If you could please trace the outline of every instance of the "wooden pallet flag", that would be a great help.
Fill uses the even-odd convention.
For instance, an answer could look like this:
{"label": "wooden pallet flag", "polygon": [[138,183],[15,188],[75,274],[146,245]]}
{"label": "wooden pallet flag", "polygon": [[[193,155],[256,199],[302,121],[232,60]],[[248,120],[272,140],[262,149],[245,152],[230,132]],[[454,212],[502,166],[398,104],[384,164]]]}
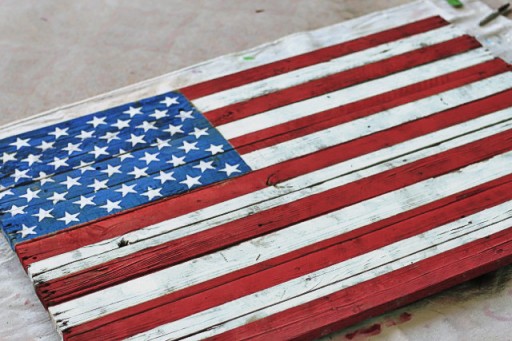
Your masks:
{"label": "wooden pallet flag", "polygon": [[391,19],[367,35],[216,77],[172,91],[161,92],[72,119],[15,134],[0,140],[0,205],[2,229],[34,283],[35,289],[65,340],[195,340],[199,339],[252,340],[310,339],[402,305],[510,262],[512,253],[512,67],[488,52],[478,41],[436,15],[405,23]]}

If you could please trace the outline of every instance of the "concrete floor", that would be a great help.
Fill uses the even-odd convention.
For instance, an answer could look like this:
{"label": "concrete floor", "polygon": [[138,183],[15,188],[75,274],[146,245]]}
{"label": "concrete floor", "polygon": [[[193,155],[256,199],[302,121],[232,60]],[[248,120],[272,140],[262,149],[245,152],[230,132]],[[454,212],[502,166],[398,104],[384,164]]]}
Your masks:
{"label": "concrete floor", "polygon": [[[52,1],[2,0],[0,7],[0,124],[6,123],[117,88],[141,81],[224,54],[249,48],[298,31],[310,30],[408,2],[408,0],[262,0],[258,1],[240,0],[217,0],[129,1],[110,0],[70,1]],[[435,309],[457,321],[455,314],[468,308],[467,303],[434,304]],[[29,320],[14,318],[0,323],[0,330],[21,330]],[[420,305],[427,305],[426,301],[409,309],[416,309],[419,316],[439,318],[432,310],[424,310]],[[402,311],[382,317],[380,321],[399,321]],[[36,339],[39,335],[28,336],[21,332],[12,338],[17,340]],[[502,0],[486,0],[488,4],[496,8]],[[52,339],[51,331],[45,330],[44,339]],[[36,310],[43,310],[32,299],[31,303]],[[409,329],[409,338],[416,334]],[[5,293],[6,283],[0,283]],[[504,274],[511,273],[506,268]],[[502,274],[499,278],[509,278]]]}

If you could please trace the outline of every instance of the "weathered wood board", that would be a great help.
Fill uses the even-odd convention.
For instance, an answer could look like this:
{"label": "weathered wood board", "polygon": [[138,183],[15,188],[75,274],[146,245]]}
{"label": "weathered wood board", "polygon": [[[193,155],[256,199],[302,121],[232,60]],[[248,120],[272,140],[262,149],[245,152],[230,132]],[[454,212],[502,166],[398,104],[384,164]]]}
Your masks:
{"label": "weathered wood board", "polygon": [[478,41],[439,16],[421,14],[421,4],[411,8],[417,15],[406,21],[390,12],[386,22],[354,36],[337,35],[334,28],[324,37],[325,43],[312,51],[293,51],[255,66],[210,75],[175,88],[141,86],[126,96],[116,96],[107,107],[92,100],[78,107],[76,118],[58,114],[18,125],[15,133],[3,129],[0,142],[0,204],[2,231],[15,250],[33,282],[38,295],[66,340],[117,339],[310,339],[402,305],[510,262],[512,253],[512,74],[510,65],[488,52]]}

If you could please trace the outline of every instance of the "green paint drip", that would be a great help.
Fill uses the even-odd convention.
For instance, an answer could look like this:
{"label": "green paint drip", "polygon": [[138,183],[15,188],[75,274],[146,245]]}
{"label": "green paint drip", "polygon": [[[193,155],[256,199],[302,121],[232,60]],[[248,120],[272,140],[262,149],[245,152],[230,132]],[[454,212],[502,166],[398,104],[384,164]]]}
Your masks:
{"label": "green paint drip", "polygon": [[461,1],[457,0],[447,0],[448,3],[452,6],[458,8],[463,7],[463,3]]}
{"label": "green paint drip", "polygon": [[253,56],[244,56],[243,59],[247,61],[251,61],[255,59]]}

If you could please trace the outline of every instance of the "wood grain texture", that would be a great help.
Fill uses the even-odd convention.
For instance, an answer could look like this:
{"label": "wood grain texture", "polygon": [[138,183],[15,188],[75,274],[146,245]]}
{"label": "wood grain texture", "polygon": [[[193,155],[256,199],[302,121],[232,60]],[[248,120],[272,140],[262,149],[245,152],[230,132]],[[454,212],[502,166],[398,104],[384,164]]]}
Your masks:
{"label": "wood grain texture", "polygon": [[[411,51],[404,50],[393,46],[378,46],[384,51],[392,51],[392,53],[380,53],[378,58],[371,58],[367,56],[349,55],[349,61],[341,60],[338,68],[332,68],[320,65],[318,75],[309,80],[307,70],[300,69],[297,75],[284,74],[283,89],[272,89],[280,85],[278,80],[268,79],[266,84],[250,84],[255,89],[247,89],[243,87],[235,88],[225,95],[226,99],[208,98],[200,98],[193,102],[206,116],[213,124],[223,125],[259,113],[311,98],[321,94],[331,92],[360,83],[363,79],[367,81],[425,64],[438,59],[461,53],[480,46],[476,40],[467,36],[456,36],[453,31],[448,34],[441,32],[428,32],[432,37],[423,37],[413,36],[413,43],[408,47]],[[300,80],[301,84],[292,84],[295,79]],[[225,105],[218,109],[211,109],[221,105]],[[438,43],[442,39],[448,40]],[[250,95],[252,98],[244,98]],[[335,62],[330,60],[329,64]],[[444,30],[449,31],[449,27]]]}
{"label": "wood grain texture", "polygon": [[[304,165],[304,160],[291,161],[287,162],[288,166],[282,165],[274,168],[270,167],[263,171],[263,174],[251,174],[241,177],[239,181],[240,186],[236,186],[232,194],[221,189],[201,190],[197,193],[197,197],[201,199],[201,203],[193,200],[187,204],[184,199],[174,198],[168,203],[160,203],[153,207],[156,214],[154,218],[164,215],[168,212],[168,219],[180,214],[186,213],[187,208],[194,201],[193,207],[197,210],[202,207],[206,207],[212,204],[207,198],[212,197],[213,203],[217,200],[226,200],[251,191],[267,187],[266,183],[260,179],[268,180],[271,175],[273,184],[277,184],[300,174],[317,169],[336,163],[336,160],[345,159],[344,155],[348,156],[351,154],[346,154],[347,146],[341,145],[333,150],[328,150],[318,155],[311,155],[307,157],[308,163],[311,166],[298,168],[293,165]],[[74,232],[71,230],[62,235],[56,235],[47,239],[43,242],[34,241],[18,248],[18,252],[26,266],[37,259],[44,259],[46,255],[50,256],[68,250],[72,250],[79,243],[85,243],[92,242],[95,238],[108,239],[109,233],[120,236],[121,232],[125,233],[142,226],[136,224],[137,215],[132,216],[129,224],[122,220],[123,216],[116,218],[112,217],[113,224],[109,224],[110,228],[104,228],[98,229],[98,233],[91,233],[95,228],[89,229],[87,236],[73,237],[73,235],[81,235],[79,231]],[[487,91],[493,91],[487,86],[507,87],[506,83],[491,78],[483,81],[479,87],[474,86],[468,87],[469,93],[462,86],[462,90],[456,89],[451,93],[457,94],[459,92],[465,95],[459,97],[461,101],[466,101],[470,99],[471,93],[475,96],[484,96]],[[427,101],[421,109],[427,110],[426,114],[435,109],[434,105],[438,106],[440,111],[449,103],[440,101],[437,96],[425,99]],[[479,111],[483,109],[485,105],[490,105],[489,108],[494,106],[509,103],[504,99],[486,101]],[[225,207],[230,207],[231,210],[238,206],[243,205],[244,201],[237,200],[231,201],[221,204]],[[265,192],[288,192],[287,188],[290,184],[285,183],[282,188],[270,188],[265,190]],[[403,117],[410,121],[409,106],[405,105],[405,108],[400,109]],[[142,209],[140,217],[144,224],[151,224],[147,214]],[[155,227],[146,228],[151,234],[156,235],[160,234],[159,229]],[[211,207],[211,214],[215,215],[224,210],[219,207]],[[351,126],[348,122],[345,126],[348,134],[353,133]],[[284,176],[285,169],[289,169],[294,175]],[[92,253],[89,246],[86,251],[81,251],[83,255]],[[120,239],[120,238],[111,241],[112,245],[117,245]],[[336,150],[343,150],[345,154],[340,154],[333,152]],[[392,115],[393,111],[388,112],[385,110],[384,115]],[[355,148],[354,152],[362,152],[369,149],[360,150]],[[162,211],[161,206],[168,206],[170,210],[166,209]],[[497,77],[507,77],[509,73],[505,73]],[[420,111],[414,109],[418,116],[422,116]],[[66,242],[59,242],[58,240],[63,238],[67,239]],[[350,139],[345,135],[340,135],[345,140]],[[189,225],[192,222],[182,222],[181,224]],[[98,223],[94,224],[99,228],[103,223]],[[256,202],[261,200],[259,196],[255,197]],[[266,198],[271,198],[277,194],[271,194]],[[105,248],[101,247],[99,252],[104,252]],[[28,248],[34,248],[30,255]],[[471,110],[466,113],[470,115],[474,112]],[[323,154],[330,156],[328,158],[322,157]],[[116,223],[116,221],[123,221],[123,224]],[[459,102],[455,102],[450,105],[457,105]],[[509,96],[504,93],[503,98]],[[57,240],[54,244],[50,240]],[[404,138],[410,135],[404,134]],[[356,142],[356,146],[362,143]],[[167,230],[170,227],[162,227]],[[122,237],[128,240],[130,237]],[[279,172],[284,175],[278,176]],[[244,179],[255,179],[248,181]],[[391,136],[386,136],[387,140]],[[117,250],[117,246],[112,247]],[[40,248],[44,247],[47,251]],[[136,240],[141,237],[135,237]],[[446,95],[450,94],[449,90]],[[175,226],[183,226],[179,224]]]}
{"label": "wood grain texture", "polygon": [[[336,178],[313,185],[304,190],[261,203],[220,219],[210,218],[207,222],[209,229],[201,231],[196,228],[193,234],[190,230],[188,236],[157,236],[153,241],[129,239],[131,245],[142,244],[138,247],[120,249],[113,244],[110,254],[102,248],[103,252],[87,258],[83,255],[86,251],[73,252],[66,257],[54,258],[34,265],[29,268],[38,293],[43,302],[48,305],[53,305],[108,286],[163,268],[254,237],[280,229],[290,224],[323,214],[348,204],[339,198],[346,196],[347,186],[337,190],[336,187],[355,181],[360,177],[367,179],[358,181],[363,189],[366,183],[380,182],[374,174],[379,174],[384,179],[388,177],[384,169],[411,164],[412,168],[420,167],[418,161],[469,142],[484,143],[493,140],[484,136],[508,130],[512,125],[512,121],[507,121],[500,127],[494,126],[490,129],[477,130],[477,133],[465,133],[477,129],[475,125],[469,125],[466,129],[460,126],[450,128],[462,135],[459,139],[453,137],[437,146],[418,150],[419,145],[410,148],[416,150],[409,154],[403,154],[395,160],[385,162],[360,171],[356,177],[349,175]],[[484,127],[491,121],[509,118],[511,113],[509,109],[481,119],[480,127]],[[442,141],[440,134],[451,135],[447,130],[423,138],[425,142],[433,140]],[[454,112],[447,112],[445,116],[458,117]],[[387,150],[386,157],[392,156],[392,150]],[[362,200],[357,197],[350,195],[351,200]],[[476,112],[468,108],[464,108],[464,112]],[[453,156],[463,152],[456,149]],[[81,287],[84,282],[88,283],[88,288]],[[426,128],[426,122],[419,122]],[[400,167],[394,170],[400,173]],[[54,271],[48,265],[55,266]],[[97,246],[105,246],[104,242]]]}
{"label": "wood grain texture", "polygon": [[[237,279],[215,279],[215,285],[211,284],[208,289],[203,283],[195,288],[171,294],[164,305],[162,299],[158,304],[149,302],[134,315],[136,310],[132,309],[129,316],[121,313],[113,314],[109,321],[102,325],[92,322],[69,330],[66,335],[71,339],[83,339],[100,335],[111,336],[121,333],[121,337],[126,336],[170,322],[223,302],[229,301],[260,290],[269,284],[282,282],[283,278],[291,279],[321,267],[334,264],[337,260],[346,259],[376,248],[397,237],[402,239],[436,226],[436,222],[442,224],[476,212],[482,208],[491,206],[510,199],[510,189],[512,177],[510,175],[499,179],[418,208],[401,215],[369,225],[362,231],[348,234],[320,243],[301,252],[297,252],[267,261],[265,266],[256,266],[252,274],[247,273]],[[141,320],[145,322],[137,324],[133,322]]]}
{"label": "wood grain texture", "polygon": [[[443,166],[457,170],[444,176],[439,176],[389,193],[359,203],[334,212],[261,237],[262,241],[252,240],[235,247],[216,252],[151,274],[127,281],[117,285],[49,308],[50,312],[59,316],[60,323],[68,327],[92,320],[104,315],[130,307],[201,282],[207,279],[217,277],[300,248],[317,241],[333,237],[363,226],[373,221],[387,218],[405,210],[422,204],[413,200],[428,200],[428,195],[434,196],[444,190],[459,191],[470,186],[469,180],[477,184],[492,180],[510,173],[506,166],[511,163],[511,152],[499,155],[486,161],[467,166],[462,169],[457,169],[464,165],[464,158],[478,158],[477,154],[486,152],[482,144],[478,144],[473,152],[458,154],[460,158],[443,157],[441,163],[433,162],[431,172],[443,172]],[[498,154],[500,148],[511,149],[510,136],[504,136],[506,143],[500,142],[488,148],[499,148],[493,152]],[[404,169],[411,169],[413,177],[430,177],[408,165]],[[391,178],[398,182],[400,176],[396,175]],[[313,232],[311,226],[319,227]],[[415,196],[416,191],[424,194]]]}

